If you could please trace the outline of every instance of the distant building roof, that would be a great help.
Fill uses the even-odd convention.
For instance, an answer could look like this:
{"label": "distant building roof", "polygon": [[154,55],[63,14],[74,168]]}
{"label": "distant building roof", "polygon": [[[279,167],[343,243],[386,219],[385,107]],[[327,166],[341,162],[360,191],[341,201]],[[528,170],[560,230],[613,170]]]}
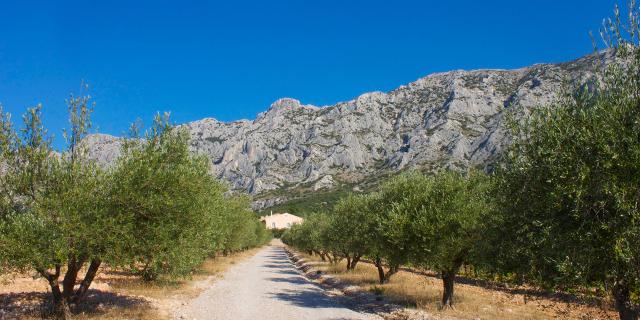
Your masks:
{"label": "distant building roof", "polygon": [[280,213],[267,215],[260,218],[261,221],[264,222],[267,229],[280,229],[289,228],[293,225],[303,223],[304,219],[298,216],[286,212],[284,213]]}

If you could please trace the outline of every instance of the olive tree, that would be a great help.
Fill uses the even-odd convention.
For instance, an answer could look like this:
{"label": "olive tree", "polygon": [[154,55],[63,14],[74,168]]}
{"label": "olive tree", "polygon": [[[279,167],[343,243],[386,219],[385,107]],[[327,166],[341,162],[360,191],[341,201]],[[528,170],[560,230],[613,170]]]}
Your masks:
{"label": "olive tree", "polygon": [[[371,240],[368,254],[374,259],[374,263],[378,271],[379,279],[381,284],[389,281],[392,276],[398,272],[400,267],[408,262],[412,249],[410,245],[414,240],[409,232],[410,218],[406,211],[394,210],[395,207],[405,200],[408,195],[420,192],[421,188],[421,181],[425,179],[420,173],[412,172],[391,178],[381,185],[378,191],[368,196],[367,205],[372,214]],[[386,263],[387,270],[383,269]]]}
{"label": "olive tree", "polygon": [[209,174],[209,161],[204,157],[190,154],[188,147],[189,138],[186,132],[170,125],[168,115],[156,116],[153,124],[142,137],[136,137],[136,130],[132,130],[133,136],[123,143],[121,155],[113,171],[113,186],[109,193],[110,204],[109,209],[127,217],[132,229],[133,240],[129,248],[133,257],[132,268],[146,280],[155,280],[160,274],[185,275],[201,264],[209,254],[222,246],[225,233],[224,200],[223,193],[226,189]]}
{"label": "olive tree", "polygon": [[225,235],[223,245],[221,248],[225,254],[242,250],[262,244],[269,240],[270,236],[263,224],[259,221],[257,217],[250,207],[250,201],[249,197],[241,195],[237,195],[226,199],[225,198],[224,218],[224,223],[218,227],[227,229]]}
{"label": "olive tree", "polygon": [[408,231],[410,242],[406,244],[411,248],[410,262],[415,265],[438,271],[443,281],[443,289],[442,304],[443,308],[449,308],[453,306],[454,284],[456,275],[463,264],[470,263],[475,252],[479,247],[488,219],[492,212],[489,178],[481,172],[471,171],[467,174],[451,171],[443,171],[426,177],[412,176],[413,184],[418,187],[407,193],[403,201],[393,208],[393,212],[402,212],[410,221]]}
{"label": "olive tree", "polygon": [[[616,19],[607,26],[609,32],[603,33],[615,54],[615,59],[602,67],[599,73],[585,85],[578,84],[565,89],[557,103],[536,109],[526,121],[512,123],[512,132],[515,139],[500,168],[499,193],[506,244],[502,255],[505,265],[528,276],[529,280],[553,287],[597,286],[610,290],[621,319],[637,319],[640,285],[640,53],[638,47],[638,13],[632,1],[629,27],[624,31],[616,9]],[[623,34],[629,34],[631,39],[625,39]]]}
{"label": "olive tree", "polygon": [[[529,268],[536,280],[554,285],[604,284],[611,289],[622,319],[634,319],[638,316],[630,301],[632,292],[638,290],[640,274],[638,250],[640,233],[640,215],[638,211],[640,176],[640,118],[638,82],[624,70],[609,71],[605,84],[595,93],[579,91],[574,95],[568,95],[556,106],[538,109],[521,129],[520,133],[528,137],[515,144],[503,167],[502,190],[508,190],[502,200],[505,212],[505,224],[509,225],[517,241],[517,245],[529,249],[519,251],[528,254]],[[639,67],[634,60],[633,67]]]}
{"label": "olive tree", "polygon": [[331,246],[336,252],[340,252],[347,260],[347,270],[355,269],[357,264],[363,256],[369,254],[371,245],[374,222],[372,218],[372,211],[370,207],[370,197],[366,195],[350,195],[339,200],[335,207],[331,216],[331,220],[327,232],[332,244]]}
{"label": "olive tree", "polygon": [[323,261],[328,259],[332,263],[336,263],[341,259],[340,254],[334,250],[329,230],[330,224],[330,216],[324,213],[314,213],[309,216],[300,224],[295,224],[282,235],[282,240],[285,244],[290,245],[300,250],[305,251],[310,254],[318,254]]}
{"label": "olive tree", "polygon": [[[41,106],[29,109],[23,118],[25,126],[19,131],[14,131],[8,114],[0,114],[0,163],[3,167],[0,177],[0,213],[0,266],[11,270],[22,271],[34,270],[40,276],[46,279],[51,289],[54,312],[58,318],[67,318],[70,313],[70,305],[79,302],[86,294],[103,261],[108,261],[114,265],[125,262],[121,255],[128,238],[128,227],[119,223],[120,215],[106,210],[106,196],[110,181],[103,171],[87,158],[85,146],[81,142],[90,127],[91,106],[88,97],[71,97],[68,101],[70,120],[70,130],[65,132],[68,148],[60,155],[51,149],[51,141],[41,121]],[[78,274],[88,263],[88,267],[79,287],[75,288]]]}

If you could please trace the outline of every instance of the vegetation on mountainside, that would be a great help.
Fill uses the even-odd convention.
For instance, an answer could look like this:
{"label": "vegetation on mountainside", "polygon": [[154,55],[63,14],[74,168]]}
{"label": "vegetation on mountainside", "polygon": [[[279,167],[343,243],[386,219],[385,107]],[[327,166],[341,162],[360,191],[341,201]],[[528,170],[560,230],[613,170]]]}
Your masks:
{"label": "vegetation on mountainside", "polygon": [[[368,174],[362,178],[353,179],[353,177],[335,177],[336,185],[329,189],[313,190],[313,183],[309,183],[292,186],[283,186],[281,189],[270,191],[260,195],[261,199],[281,197],[287,199],[286,201],[263,209],[259,211],[259,215],[266,215],[272,212],[288,212],[299,216],[306,217],[315,213],[325,211],[331,210],[338,201],[352,193],[360,193],[375,190],[381,182],[397,174],[397,172],[386,170],[382,167],[373,174]],[[430,168],[412,168],[415,170],[427,170]],[[359,183],[353,183],[355,179]]]}
{"label": "vegetation on mountainside", "polygon": [[299,216],[306,217],[311,215],[316,212],[325,211],[333,207],[336,202],[343,197],[349,194],[351,188],[338,187],[334,189],[317,191],[306,190],[298,192],[294,191],[291,192],[292,196],[288,196],[290,199],[284,203],[274,205],[259,212],[260,215],[267,215],[271,212],[288,212]]}
{"label": "vegetation on mountainside", "polygon": [[[632,1],[629,25],[622,26],[617,8],[615,19],[606,23],[602,38],[615,50],[616,60],[601,68],[597,75],[586,83],[569,84],[555,104],[534,109],[528,118],[521,122],[511,121],[513,142],[491,176],[471,171],[464,174],[444,171],[429,175],[409,174],[392,179],[370,194],[344,197],[321,221],[315,219],[294,227],[282,237],[289,244],[314,252],[354,260],[364,256],[388,267],[389,272],[380,271],[381,282],[400,265],[420,266],[438,272],[443,280],[442,308],[452,307],[454,278],[457,272],[464,265],[470,266],[480,275],[499,277],[564,291],[593,290],[606,293],[612,299],[621,319],[637,319],[639,314],[640,292],[640,43],[639,12]],[[299,234],[311,229],[320,233],[301,245]],[[370,240],[365,247],[356,237],[366,237]]]}
{"label": "vegetation on mountainside", "polygon": [[[270,237],[255,215],[250,212],[248,199],[227,197],[223,186],[208,174],[208,160],[188,153],[188,136],[169,125],[168,117],[157,117],[153,125],[143,137],[136,137],[123,144],[122,155],[112,167],[104,169],[89,159],[83,140],[91,127],[90,116],[92,109],[89,97],[72,97],[68,100],[71,130],[64,132],[68,148],[60,155],[51,148],[51,140],[41,121],[41,106],[31,108],[23,118],[24,128],[15,131],[9,114],[0,112],[0,231],[0,268],[4,271],[34,271],[48,281],[52,296],[52,314],[59,318],[69,318],[72,307],[82,301],[101,266],[128,267],[137,271],[145,280],[152,280],[162,273],[171,276],[187,275],[207,257],[220,252],[237,251],[264,243]],[[78,287],[77,279],[81,271],[86,272]]]}

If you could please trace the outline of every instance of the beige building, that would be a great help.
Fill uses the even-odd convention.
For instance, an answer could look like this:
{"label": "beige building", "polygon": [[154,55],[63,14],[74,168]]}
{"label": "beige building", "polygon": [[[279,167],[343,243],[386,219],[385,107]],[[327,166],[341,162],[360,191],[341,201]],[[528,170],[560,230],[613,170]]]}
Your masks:
{"label": "beige building", "polygon": [[294,224],[298,224],[302,223],[304,219],[289,213],[283,213],[275,214],[271,213],[270,215],[264,216],[259,219],[264,223],[264,224],[267,229],[287,229],[294,225]]}

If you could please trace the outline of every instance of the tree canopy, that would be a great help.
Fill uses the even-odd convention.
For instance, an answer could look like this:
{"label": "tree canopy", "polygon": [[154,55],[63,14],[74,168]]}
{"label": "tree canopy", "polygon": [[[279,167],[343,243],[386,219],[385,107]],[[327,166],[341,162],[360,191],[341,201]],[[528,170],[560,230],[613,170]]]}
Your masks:
{"label": "tree canopy", "polygon": [[[77,98],[72,96],[68,101],[70,129],[64,133],[68,143],[66,149],[59,154],[51,148],[51,140],[41,120],[41,107],[30,108],[24,117],[22,130],[14,129],[10,115],[0,111],[0,267],[5,271],[34,271],[49,282],[53,298],[52,313],[59,318],[68,318],[72,307],[84,298],[101,265],[106,264],[110,267],[132,269],[148,281],[162,275],[171,277],[187,275],[198,267],[206,257],[241,250],[265,243],[270,236],[250,208],[249,198],[228,195],[226,188],[209,173],[209,159],[191,153],[188,148],[189,139],[185,132],[173,127],[166,116],[157,116],[152,126],[141,136],[134,135],[122,143],[121,156],[110,166],[101,165],[90,159],[85,138],[91,128],[90,115],[93,107],[88,96]],[[78,276],[82,269],[86,271],[77,287]]]}

